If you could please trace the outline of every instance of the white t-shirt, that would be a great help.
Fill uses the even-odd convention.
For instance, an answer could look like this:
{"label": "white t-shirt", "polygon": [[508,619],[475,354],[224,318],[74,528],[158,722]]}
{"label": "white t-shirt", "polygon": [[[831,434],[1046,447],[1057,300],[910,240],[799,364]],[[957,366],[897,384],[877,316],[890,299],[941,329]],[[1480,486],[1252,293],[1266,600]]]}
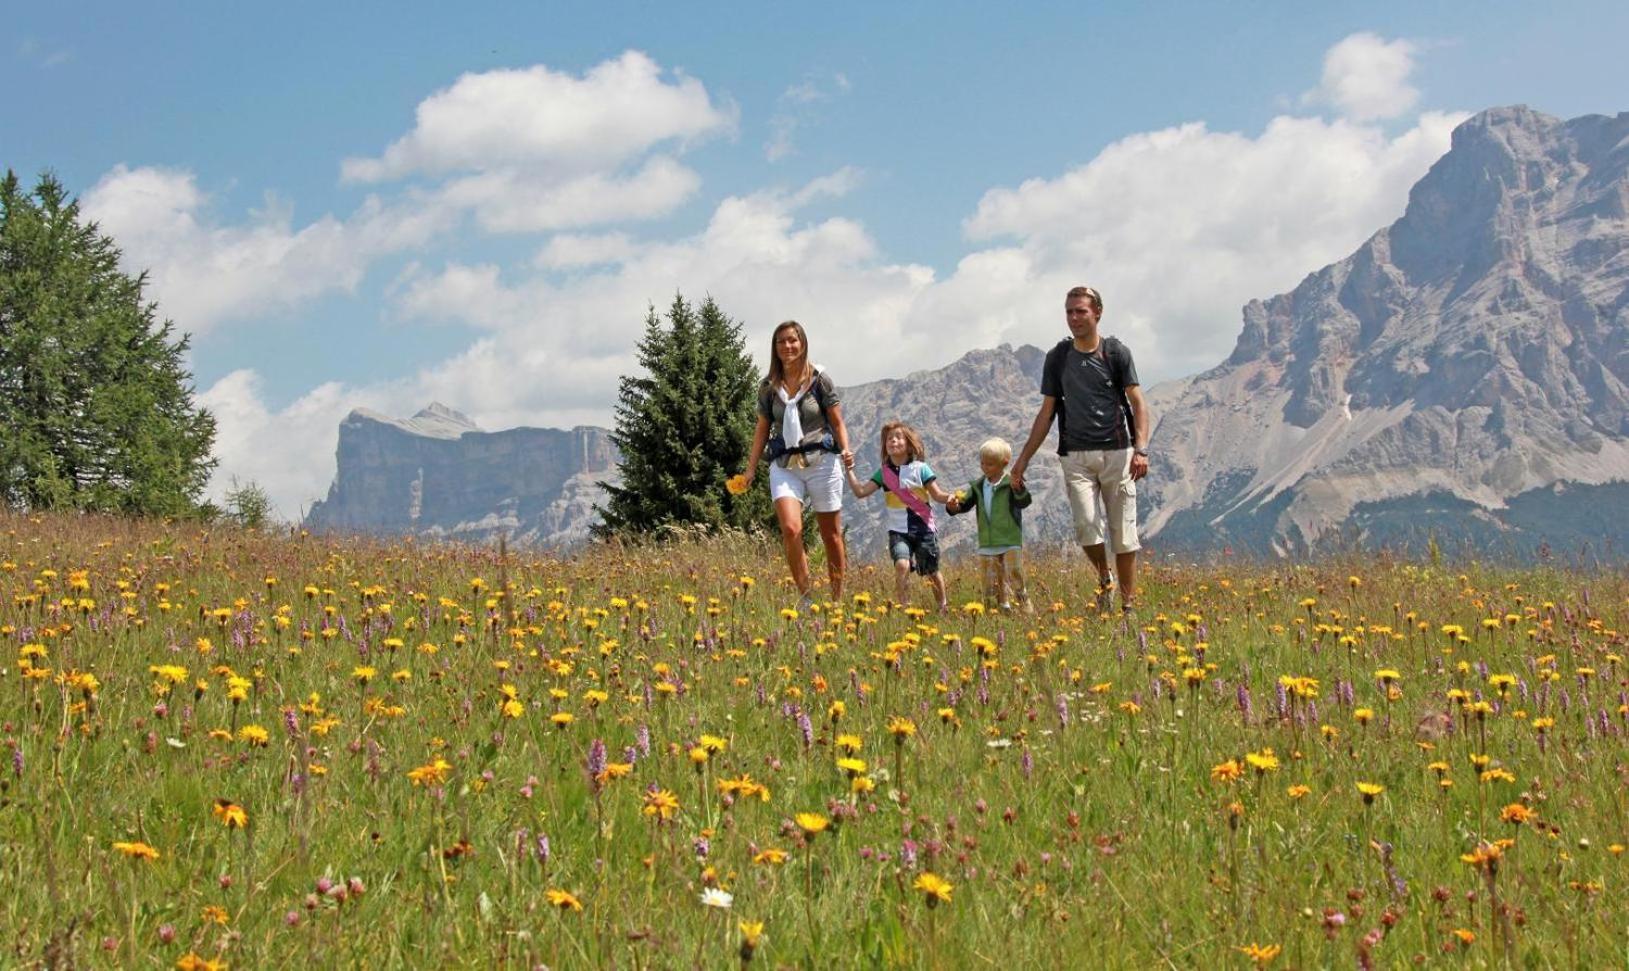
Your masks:
{"label": "white t-shirt", "polygon": [[[871,481],[882,487],[886,496],[887,528],[891,531],[905,533],[910,531],[911,520],[916,518],[916,514],[907,507],[904,501],[885,486],[882,469],[878,469],[872,476]],[[898,469],[899,486],[910,491],[928,505],[930,501],[926,485],[936,480],[936,475],[926,461],[910,461]],[[923,522],[928,532],[936,529],[929,506],[930,516]]]}

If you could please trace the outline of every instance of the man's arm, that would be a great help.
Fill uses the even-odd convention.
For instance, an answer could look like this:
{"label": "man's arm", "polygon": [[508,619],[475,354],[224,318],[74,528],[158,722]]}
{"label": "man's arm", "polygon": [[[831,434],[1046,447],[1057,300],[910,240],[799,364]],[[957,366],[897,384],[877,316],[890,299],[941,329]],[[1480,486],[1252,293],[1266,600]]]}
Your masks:
{"label": "man's arm", "polygon": [[1011,483],[1015,490],[1023,490],[1024,476],[1029,461],[1050,432],[1057,401],[1055,397],[1043,395],[1042,403],[1033,422],[1029,436],[1012,467],[1010,475]]}
{"label": "man's arm", "polygon": [[1138,385],[1130,385],[1125,390],[1126,399],[1132,413],[1134,455],[1131,462],[1130,473],[1133,480],[1138,480],[1147,475],[1149,467],[1149,458],[1147,454],[1151,422],[1146,400]]}

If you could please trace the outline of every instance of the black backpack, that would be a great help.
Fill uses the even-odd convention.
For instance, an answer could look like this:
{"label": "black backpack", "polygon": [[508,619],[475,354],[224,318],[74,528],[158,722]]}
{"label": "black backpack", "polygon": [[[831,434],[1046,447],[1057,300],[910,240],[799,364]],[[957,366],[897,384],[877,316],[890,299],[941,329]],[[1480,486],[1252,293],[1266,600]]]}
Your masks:
{"label": "black backpack", "polygon": [[[1119,394],[1128,447],[1134,440],[1133,417],[1129,401],[1125,393],[1125,376],[1119,353],[1125,345],[1114,336],[1102,336],[1096,354],[1106,361],[1109,366],[1111,381]],[[1068,352],[1073,343],[1073,338],[1065,338],[1057,343],[1044,361],[1045,383],[1060,389],[1054,414],[1058,429],[1058,453],[1064,455],[1065,414],[1062,379]]]}

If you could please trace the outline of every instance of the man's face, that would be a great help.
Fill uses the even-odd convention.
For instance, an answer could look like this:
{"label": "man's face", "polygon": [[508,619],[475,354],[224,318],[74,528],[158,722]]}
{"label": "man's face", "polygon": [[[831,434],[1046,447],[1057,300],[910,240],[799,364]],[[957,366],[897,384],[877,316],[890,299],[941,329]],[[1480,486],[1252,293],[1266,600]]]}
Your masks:
{"label": "man's face", "polygon": [[1068,325],[1073,336],[1077,338],[1086,338],[1095,334],[1100,315],[1089,298],[1084,296],[1070,298],[1066,302],[1066,316]]}

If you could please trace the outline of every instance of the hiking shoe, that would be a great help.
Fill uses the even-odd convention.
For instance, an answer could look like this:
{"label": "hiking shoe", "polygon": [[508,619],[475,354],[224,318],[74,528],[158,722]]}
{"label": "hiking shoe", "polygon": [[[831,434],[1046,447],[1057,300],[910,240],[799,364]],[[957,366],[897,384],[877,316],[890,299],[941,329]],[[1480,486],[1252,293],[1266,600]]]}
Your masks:
{"label": "hiking shoe", "polygon": [[811,593],[803,593],[798,603],[797,609],[800,614],[807,614],[811,609],[814,603],[813,597]]}
{"label": "hiking shoe", "polygon": [[1108,613],[1113,605],[1114,582],[1112,578],[1104,578],[1099,581],[1095,597],[1096,608],[1099,612]]}

